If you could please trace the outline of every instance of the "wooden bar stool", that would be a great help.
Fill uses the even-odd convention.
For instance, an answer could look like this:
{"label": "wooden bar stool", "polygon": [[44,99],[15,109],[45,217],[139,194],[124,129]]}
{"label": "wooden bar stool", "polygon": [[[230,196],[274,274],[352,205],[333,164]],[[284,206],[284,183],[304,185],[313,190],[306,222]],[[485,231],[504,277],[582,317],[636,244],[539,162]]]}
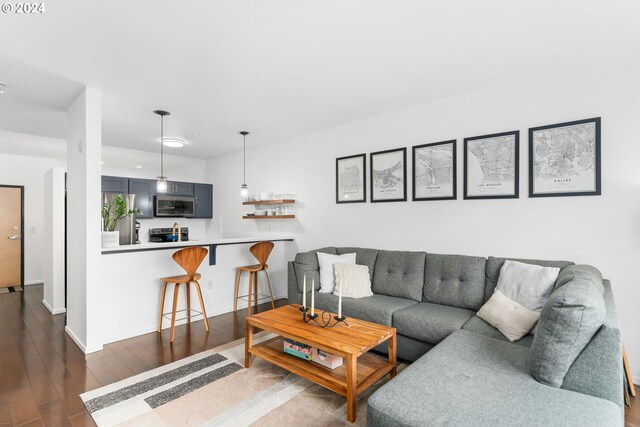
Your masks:
{"label": "wooden bar stool", "polygon": [[[201,247],[188,247],[175,252],[172,256],[175,262],[183,268],[187,274],[161,278],[162,284],[159,313],[158,326],[158,333],[161,333],[162,327],[163,317],[169,318],[169,313],[163,313],[165,301],[166,288],[169,283],[174,283],[173,307],[171,313],[171,323],[170,342],[174,341],[176,317],[177,312],[182,312],[186,311],[187,317],[178,320],[187,319],[190,324],[193,311],[196,315],[202,315],[206,331],[209,332],[209,326],[200,286],[198,281],[201,277],[201,274],[197,273],[197,269],[207,255],[208,249]],[[177,311],[178,297],[179,289],[182,284],[186,284],[187,309]],[[190,293],[190,285],[194,283],[200,303],[201,311],[191,310]]]}
{"label": "wooden bar stool", "polygon": [[[251,315],[252,303],[252,296],[256,307],[259,299],[265,300],[270,298],[273,309],[275,305],[269,277],[267,270],[268,266],[266,263],[271,252],[274,246],[273,242],[267,241],[254,244],[250,248],[251,253],[260,264],[237,267],[236,281],[235,285],[234,302],[233,312],[237,312],[237,303],[238,299],[246,299],[248,303],[248,315]],[[258,295],[258,272],[264,271],[266,276],[269,293],[269,295]],[[239,282],[243,271],[249,272],[249,286],[247,295],[239,296]]]}

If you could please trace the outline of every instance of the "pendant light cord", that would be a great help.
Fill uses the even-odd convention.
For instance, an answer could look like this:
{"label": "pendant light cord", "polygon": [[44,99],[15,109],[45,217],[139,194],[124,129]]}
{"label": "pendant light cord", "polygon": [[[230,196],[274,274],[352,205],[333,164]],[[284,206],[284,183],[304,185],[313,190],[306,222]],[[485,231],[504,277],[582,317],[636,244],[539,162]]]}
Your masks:
{"label": "pendant light cord", "polygon": [[164,140],[163,133],[163,127],[164,129],[163,123],[164,117],[165,116],[161,115],[161,177],[164,177],[163,168],[163,145],[164,147],[163,138]]}
{"label": "pendant light cord", "polygon": [[243,185],[246,185],[246,135],[243,135]]}

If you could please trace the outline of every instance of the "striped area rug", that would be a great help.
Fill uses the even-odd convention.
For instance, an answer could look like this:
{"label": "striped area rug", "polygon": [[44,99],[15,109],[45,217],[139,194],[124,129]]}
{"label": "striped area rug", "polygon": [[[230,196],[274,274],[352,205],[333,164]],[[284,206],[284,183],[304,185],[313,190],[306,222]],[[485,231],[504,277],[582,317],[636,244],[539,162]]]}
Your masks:
{"label": "striped area rug", "polygon": [[[381,380],[358,398],[357,419],[355,425],[346,421],[346,399],[338,395],[260,359],[255,357],[251,369],[243,369],[244,355],[244,340],[242,339],[86,393],[80,396],[98,426],[154,426],[250,426],[313,425],[317,426],[366,425],[366,401],[374,391],[388,380],[388,376]],[[261,333],[253,336],[256,343],[272,338],[273,334]]]}
{"label": "striped area rug", "polygon": [[22,292],[23,290],[22,286],[20,285],[16,286],[8,287],[1,287],[0,290],[0,294],[7,293],[18,292]]}

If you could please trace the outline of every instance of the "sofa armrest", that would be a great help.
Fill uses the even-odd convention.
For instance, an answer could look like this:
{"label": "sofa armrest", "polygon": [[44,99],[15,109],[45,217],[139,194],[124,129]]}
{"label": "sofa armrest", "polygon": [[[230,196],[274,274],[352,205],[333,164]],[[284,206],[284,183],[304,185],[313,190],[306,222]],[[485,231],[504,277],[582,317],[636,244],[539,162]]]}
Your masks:
{"label": "sofa armrest", "polygon": [[561,388],[586,394],[612,401],[622,407],[623,403],[623,374],[621,345],[621,335],[616,315],[611,285],[607,279],[603,283],[605,291],[604,296],[607,312],[606,322],[588,344],[571,366],[565,377]]}

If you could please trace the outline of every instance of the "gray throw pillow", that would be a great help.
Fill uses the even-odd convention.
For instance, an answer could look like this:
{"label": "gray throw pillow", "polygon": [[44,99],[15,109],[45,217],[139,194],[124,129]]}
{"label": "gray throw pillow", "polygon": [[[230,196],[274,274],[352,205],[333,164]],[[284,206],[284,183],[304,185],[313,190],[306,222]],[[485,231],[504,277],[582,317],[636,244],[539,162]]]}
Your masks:
{"label": "gray throw pillow", "polygon": [[606,314],[606,309],[603,297],[597,285],[590,280],[579,277],[568,282],[552,293],[541,313],[537,330],[530,348],[530,365],[532,376],[541,383],[555,387],[560,387],[568,370],[578,356],[605,322]]}

